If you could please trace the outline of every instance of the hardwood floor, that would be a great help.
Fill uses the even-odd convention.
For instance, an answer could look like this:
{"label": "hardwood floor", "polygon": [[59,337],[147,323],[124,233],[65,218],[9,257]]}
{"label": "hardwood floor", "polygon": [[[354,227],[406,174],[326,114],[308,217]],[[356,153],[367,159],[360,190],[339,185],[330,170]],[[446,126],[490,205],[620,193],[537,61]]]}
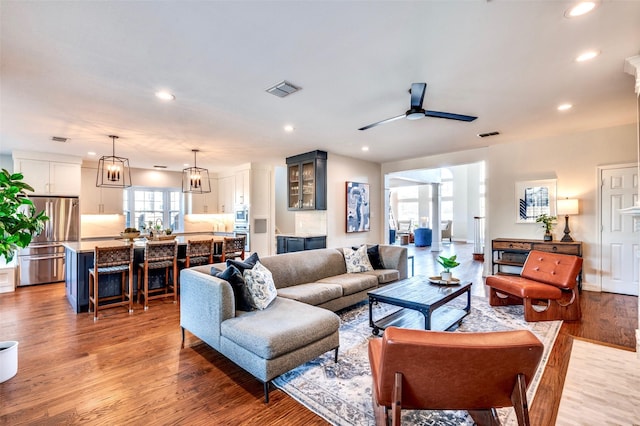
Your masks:
{"label": "hardwood floor", "polygon": [[[272,390],[269,404],[264,404],[262,384],[187,332],[187,348],[180,350],[179,306],[167,301],[153,301],[146,313],[139,304],[131,316],[122,307],[104,311],[104,317],[95,323],[89,314],[75,314],[66,300],[63,283],[19,288],[16,292],[0,294],[0,340],[19,340],[19,371],[15,377],[0,385],[0,425],[43,424],[113,424],[266,425],[323,425],[327,423],[276,388]],[[635,347],[634,331],[637,326],[637,297],[582,292],[583,321],[576,323],[564,323],[531,408],[532,425],[549,425],[554,424],[571,347],[572,335],[629,348]],[[409,246],[410,253],[415,256],[415,273],[432,275],[441,268],[433,261],[436,255],[458,254],[463,264],[454,270],[454,276],[482,283],[482,263],[471,260],[471,244],[444,244],[441,253]],[[474,294],[484,295],[484,285],[474,285]]]}

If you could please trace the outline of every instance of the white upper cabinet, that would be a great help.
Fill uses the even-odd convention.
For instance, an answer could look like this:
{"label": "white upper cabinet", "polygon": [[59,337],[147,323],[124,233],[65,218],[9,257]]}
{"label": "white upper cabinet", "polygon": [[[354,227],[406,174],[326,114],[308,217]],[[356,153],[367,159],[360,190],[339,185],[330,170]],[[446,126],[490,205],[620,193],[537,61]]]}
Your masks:
{"label": "white upper cabinet", "polygon": [[235,205],[250,205],[250,170],[241,170],[235,174]]}
{"label": "white upper cabinet", "polygon": [[[68,159],[62,156],[50,154],[19,152],[14,152],[13,156],[14,160],[14,173],[22,173],[24,177],[24,181],[33,187],[35,195],[45,195],[78,196],[81,194],[81,158],[77,157],[69,157]],[[51,157],[56,159],[48,159],[45,157]]]}
{"label": "white upper cabinet", "polygon": [[82,180],[82,185],[80,198],[81,214],[123,214],[123,189],[119,188],[108,188],[96,187],[97,168],[87,168],[83,167],[81,172]]}
{"label": "white upper cabinet", "polygon": [[235,197],[235,175],[218,178],[218,213],[234,213]]}
{"label": "white upper cabinet", "polygon": [[218,213],[218,183],[216,179],[210,178],[210,184],[211,192],[202,194],[194,193],[190,194],[191,200],[191,205],[190,214],[214,214]]}

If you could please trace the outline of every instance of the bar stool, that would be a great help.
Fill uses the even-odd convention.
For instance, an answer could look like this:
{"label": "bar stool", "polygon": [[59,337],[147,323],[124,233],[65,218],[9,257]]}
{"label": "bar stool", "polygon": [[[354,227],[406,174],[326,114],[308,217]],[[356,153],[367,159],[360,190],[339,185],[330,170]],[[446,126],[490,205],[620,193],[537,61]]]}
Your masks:
{"label": "bar stool", "polygon": [[232,259],[239,258],[244,260],[245,256],[245,237],[244,236],[240,237],[225,237],[223,241],[222,248],[222,253],[218,255],[214,255],[214,260],[217,262],[224,262],[228,259]]}
{"label": "bar stool", "polygon": [[[128,306],[129,313],[133,313],[133,249],[133,245],[128,246],[108,247],[95,247],[94,254],[94,267],[89,269],[89,313],[93,304],[94,321],[98,320],[98,313],[99,309],[109,308],[121,306]],[[105,296],[100,296],[100,276],[115,274],[121,273],[121,290],[119,295]],[[121,301],[100,305],[100,302],[117,300]],[[128,284],[125,288],[125,282],[128,277]],[[105,285],[103,282],[103,289]]]}
{"label": "bar stool", "polygon": [[206,240],[188,240],[186,250],[186,258],[177,260],[187,268],[198,265],[209,264],[213,262],[213,257],[214,239],[208,239]]}
{"label": "bar stool", "polygon": [[[144,310],[148,310],[148,300],[172,297],[177,304],[177,241],[171,241],[169,242],[146,242],[144,253],[144,263],[139,265],[138,279],[137,283],[138,295],[138,303],[140,303],[140,296],[144,297]],[[149,270],[165,269],[164,286],[151,289],[150,287]],[[141,289],[141,280],[143,280],[144,284]],[[171,281],[168,279],[171,273]]]}

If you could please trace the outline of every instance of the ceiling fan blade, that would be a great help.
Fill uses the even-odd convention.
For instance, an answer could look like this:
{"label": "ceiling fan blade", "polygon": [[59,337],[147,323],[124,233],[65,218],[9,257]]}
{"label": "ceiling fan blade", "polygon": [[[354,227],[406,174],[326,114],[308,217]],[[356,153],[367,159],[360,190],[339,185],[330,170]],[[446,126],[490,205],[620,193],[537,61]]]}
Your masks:
{"label": "ceiling fan blade", "polygon": [[411,109],[421,109],[422,107],[426,89],[426,83],[412,83],[410,92],[411,94]]}
{"label": "ceiling fan blade", "polygon": [[358,129],[359,130],[366,130],[376,126],[397,120],[405,117],[405,114],[403,114],[398,116],[387,119],[368,125]]}
{"label": "ceiling fan blade", "polygon": [[444,118],[449,119],[469,122],[474,121],[478,117],[451,113],[445,112],[433,111],[427,110],[425,112],[425,116],[430,117]]}

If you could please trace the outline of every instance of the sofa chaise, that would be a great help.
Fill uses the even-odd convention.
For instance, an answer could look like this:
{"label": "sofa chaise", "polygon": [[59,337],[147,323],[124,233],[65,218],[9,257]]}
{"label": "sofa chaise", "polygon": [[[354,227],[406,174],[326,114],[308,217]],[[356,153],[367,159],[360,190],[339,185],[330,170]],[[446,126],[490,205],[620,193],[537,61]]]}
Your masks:
{"label": "sofa chaise", "polygon": [[223,269],[226,264],[204,265],[182,270],[180,274],[180,317],[183,347],[187,330],[263,382],[265,401],[269,401],[269,384],[272,379],[331,350],[336,351],[334,356],[337,363],[339,340],[339,318],[334,312],[365,300],[368,292],[382,284],[393,282],[407,277],[407,250],[403,246],[379,245],[378,249],[383,269],[357,273],[347,273],[343,249],[321,249],[283,254],[261,258],[259,262],[271,272],[278,296],[263,310],[243,311],[236,309],[233,289],[230,283],[210,274],[213,265]]}

